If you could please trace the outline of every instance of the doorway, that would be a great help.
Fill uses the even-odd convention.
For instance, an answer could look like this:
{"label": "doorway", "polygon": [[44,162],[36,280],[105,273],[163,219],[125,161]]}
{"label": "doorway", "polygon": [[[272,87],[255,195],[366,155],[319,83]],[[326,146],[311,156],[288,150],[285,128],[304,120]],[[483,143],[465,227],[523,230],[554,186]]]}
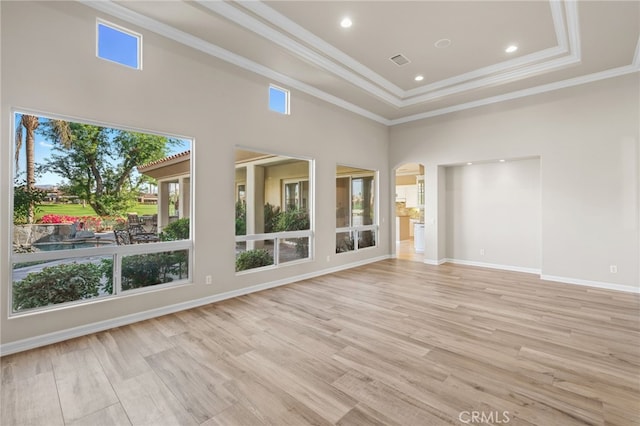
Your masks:
{"label": "doorway", "polygon": [[396,258],[422,262],[424,258],[424,222],[425,196],[424,165],[417,163],[406,163],[397,168],[395,174],[395,230]]}

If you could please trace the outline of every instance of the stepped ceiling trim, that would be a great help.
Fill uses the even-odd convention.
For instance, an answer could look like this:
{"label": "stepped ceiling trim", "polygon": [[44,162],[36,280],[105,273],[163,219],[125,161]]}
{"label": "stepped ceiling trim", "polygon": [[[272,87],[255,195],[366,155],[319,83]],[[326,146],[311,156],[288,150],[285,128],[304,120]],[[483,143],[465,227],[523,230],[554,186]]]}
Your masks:
{"label": "stepped ceiling trim", "polygon": [[[549,1],[557,45],[553,47],[455,76],[410,90],[404,90],[260,1],[233,2],[195,0],[197,4],[253,32],[285,49],[295,56],[358,87],[364,91],[399,110],[449,96],[515,81],[581,63],[581,45],[576,1]],[[353,103],[272,69],[217,45],[125,7],[112,1],[98,1],[76,0],[87,6],[168,38],[182,44],[318,98],[359,115],[388,126],[409,122],[504,101],[533,95],[640,71],[640,36],[637,43],[634,56],[629,65],[512,92],[393,119],[389,119]],[[265,24],[252,15],[260,17],[273,26]]]}

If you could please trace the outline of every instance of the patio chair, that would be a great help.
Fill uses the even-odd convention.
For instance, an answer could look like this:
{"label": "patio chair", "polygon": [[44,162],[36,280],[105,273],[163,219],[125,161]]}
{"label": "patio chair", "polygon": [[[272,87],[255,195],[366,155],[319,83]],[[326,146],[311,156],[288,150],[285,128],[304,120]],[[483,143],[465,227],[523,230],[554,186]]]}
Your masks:
{"label": "patio chair", "polygon": [[119,245],[130,245],[131,243],[131,239],[128,231],[126,230],[114,230],[115,240],[118,246]]}
{"label": "patio chair", "polygon": [[134,235],[140,234],[145,232],[142,226],[142,222],[136,213],[129,213],[127,216],[127,225],[129,234]]}
{"label": "patio chair", "polygon": [[128,214],[128,232],[130,241],[135,244],[140,243],[156,242],[160,240],[157,234],[157,215],[155,220],[156,224],[152,226],[152,230],[150,232],[145,230],[143,220],[136,214]]}
{"label": "patio chair", "polygon": [[151,222],[152,227],[151,228],[151,233],[156,234],[158,233],[158,214],[156,213],[157,214],[153,214]]}

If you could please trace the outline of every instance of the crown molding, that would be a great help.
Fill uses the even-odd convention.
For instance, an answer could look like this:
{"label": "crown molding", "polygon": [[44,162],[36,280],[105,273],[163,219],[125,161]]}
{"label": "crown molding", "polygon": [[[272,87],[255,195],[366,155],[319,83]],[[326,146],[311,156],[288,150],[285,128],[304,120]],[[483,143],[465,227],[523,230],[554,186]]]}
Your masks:
{"label": "crown molding", "polygon": [[566,56],[555,60],[531,66],[526,69],[518,69],[495,76],[490,76],[482,79],[461,84],[413,98],[405,101],[403,106],[409,106],[427,102],[454,94],[463,93],[468,91],[519,80],[528,77],[541,74],[552,70],[556,70],[570,66],[580,62],[580,59],[573,56]]}
{"label": "crown molding", "polygon": [[402,103],[398,96],[392,94],[376,85],[371,83],[353,72],[344,67],[337,65],[332,61],[319,54],[284,34],[263,23],[259,20],[226,2],[220,1],[213,1],[194,0],[201,6],[243,27],[284,48],[296,56],[321,68],[351,83],[378,98],[397,108],[402,107]]}
{"label": "crown molding", "polygon": [[640,71],[640,66],[633,64],[587,75],[525,89],[466,103],[405,117],[399,119],[391,120],[391,126],[429,118],[478,107],[511,100],[530,96],[602,80],[621,76]]}
{"label": "crown molding", "polygon": [[[292,44],[279,41],[284,37],[291,40],[288,36],[265,25],[248,14],[237,14],[238,9],[233,7],[230,3],[210,2],[203,0],[195,0],[201,5],[274,42],[290,50],[292,54],[307,59],[314,57],[316,61],[325,61],[325,69],[355,85],[364,89],[372,86],[369,81],[375,82],[379,87],[368,93],[386,101],[398,109],[454,94],[477,89],[492,85],[501,84],[555,70],[580,62],[577,10],[575,1],[566,1],[550,0],[549,3],[557,41],[557,46],[485,67],[413,89],[403,90],[373,71],[267,5],[260,1],[236,1],[235,3],[252,12],[283,31],[290,34],[313,48],[313,50],[299,43]],[[379,88],[395,96],[391,101],[387,96],[382,97]],[[328,61],[315,51],[321,52],[336,61]],[[563,60],[556,58],[564,53],[569,55]],[[261,31],[263,26],[269,29],[265,32]],[[347,69],[355,70],[356,74]],[[268,34],[273,35],[273,40]]]}
{"label": "crown molding", "polygon": [[237,66],[298,90],[364,117],[388,126],[391,121],[385,118],[335,96],[292,78],[204,40],[119,5],[110,1],[98,1],[76,0],[87,6],[165,37]]}
{"label": "crown molding", "polygon": [[[504,94],[396,119],[388,119],[307,84],[290,77],[209,42],[119,5],[111,1],[76,0],[82,4],[165,37],[242,68],[322,100],[363,117],[387,126],[392,126],[491,104],[538,94],[624,75],[640,71],[640,39],[639,37],[632,63],[629,65]],[[526,77],[527,72],[531,75],[538,74],[554,69],[562,68],[579,62],[580,42],[576,1],[564,1],[565,9],[567,14],[568,42],[559,37],[559,47],[548,49],[557,55],[568,43],[569,55],[533,65],[526,71],[516,70],[500,75],[488,76],[482,80],[482,86],[497,84],[502,80],[512,81]],[[475,88],[475,80],[460,88],[456,86],[400,101],[401,106],[414,105]],[[551,0],[552,10],[558,8],[559,2]],[[553,22],[562,20],[556,16]],[[557,34],[559,34],[558,25],[556,25]]]}
{"label": "crown molding", "polygon": [[311,46],[349,68],[353,70],[358,74],[373,82],[395,96],[399,98],[403,96],[403,89],[392,83],[372,70],[304,28],[273,9],[261,1],[239,1],[238,4],[270,22],[280,28]]}

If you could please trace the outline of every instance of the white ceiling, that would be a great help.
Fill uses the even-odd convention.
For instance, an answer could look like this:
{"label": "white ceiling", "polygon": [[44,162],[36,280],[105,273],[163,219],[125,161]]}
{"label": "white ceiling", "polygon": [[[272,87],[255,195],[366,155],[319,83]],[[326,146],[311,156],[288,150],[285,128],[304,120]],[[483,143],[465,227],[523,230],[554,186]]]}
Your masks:
{"label": "white ceiling", "polygon": [[[287,88],[302,91],[379,122],[390,125],[640,71],[640,1],[630,1],[286,1],[104,1],[96,2],[79,0],[87,5],[262,75]],[[389,58],[398,54],[406,56],[411,62],[403,66],[396,65]],[[353,20],[353,27],[345,29],[338,25],[345,15]],[[448,48],[438,48],[433,44],[442,39],[452,40]],[[515,53],[507,54],[504,49],[512,43],[519,47]],[[418,73],[425,77],[420,83],[413,80]],[[295,96],[291,106],[295,114]]]}

